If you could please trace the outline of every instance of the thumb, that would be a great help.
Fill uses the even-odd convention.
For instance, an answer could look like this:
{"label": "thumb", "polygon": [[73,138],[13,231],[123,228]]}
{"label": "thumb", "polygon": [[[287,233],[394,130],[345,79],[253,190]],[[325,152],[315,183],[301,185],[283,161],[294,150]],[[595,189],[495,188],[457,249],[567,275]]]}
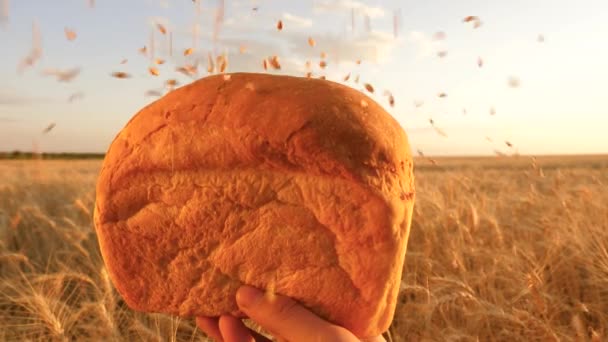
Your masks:
{"label": "thumb", "polygon": [[292,299],[281,295],[265,295],[262,291],[250,286],[241,286],[237,292],[236,299],[239,308],[253,320],[261,326],[271,332],[276,337],[295,342],[300,341],[356,341],[355,337],[344,328],[334,325],[320,318]]}

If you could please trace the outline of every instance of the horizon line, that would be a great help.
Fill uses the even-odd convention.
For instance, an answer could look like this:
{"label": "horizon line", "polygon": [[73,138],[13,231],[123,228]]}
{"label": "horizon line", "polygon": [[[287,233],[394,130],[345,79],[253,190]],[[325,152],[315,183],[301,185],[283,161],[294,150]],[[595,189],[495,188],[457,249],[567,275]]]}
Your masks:
{"label": "horizon line", "polygon": [[[608,157],[608,152],[604,152],[600,153],[554,153],[532,154],[520,153],[499,155],[491,153],[483,154],[431,154],[422,156],[412,153],[412,158],[419,158],[423,159],[428,158],[476,158],[499,157],[555,157],[592,156],[596,157],[603,156]],[[38,155],[47,156],[57,156],[61,155],[70,156],[75,156],[79,155],[86,156],[96,156],[101,157],[105,156],[108,152],[37,152],[29,151],[13,150],[11,151],[0,151],[0,158],[13,155],[30,156]]]}

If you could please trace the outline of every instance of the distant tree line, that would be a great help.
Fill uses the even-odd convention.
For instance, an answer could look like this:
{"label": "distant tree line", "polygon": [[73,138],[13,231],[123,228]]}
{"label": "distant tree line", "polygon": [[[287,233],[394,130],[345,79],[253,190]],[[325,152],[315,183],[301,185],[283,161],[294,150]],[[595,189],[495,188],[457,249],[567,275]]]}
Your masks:
{"label": "distant tree line", "polygon": [[17,160],[40,159],[103,159],[106,154],[100,153],[64,153],[66,152],[58,153],[49,153],[45,152],[43,153],[25,152],[16,150],[11,152],[0,152],[0,160],[4,160],[8,159]]}

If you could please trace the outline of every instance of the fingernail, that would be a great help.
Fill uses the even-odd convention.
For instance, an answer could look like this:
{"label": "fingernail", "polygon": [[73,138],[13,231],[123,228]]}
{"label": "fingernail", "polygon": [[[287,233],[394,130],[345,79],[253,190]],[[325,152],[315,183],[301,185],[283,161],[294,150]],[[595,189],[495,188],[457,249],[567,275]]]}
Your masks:
{"label": "fingernail", "polygon": [[236,295],[236,300],[239,307],[244,308],[248,308],[253,306],[258,301],[262,298],[264,293],[256,288],[248,285],[243,285],[237,290]]}

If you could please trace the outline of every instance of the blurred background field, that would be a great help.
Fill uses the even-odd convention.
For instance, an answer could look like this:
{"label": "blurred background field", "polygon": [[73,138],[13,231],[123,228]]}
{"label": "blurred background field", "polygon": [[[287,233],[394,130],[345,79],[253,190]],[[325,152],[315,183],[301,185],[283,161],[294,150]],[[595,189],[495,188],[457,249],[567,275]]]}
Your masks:
{"label": "blurred background field", "polygon": [[[390,332],[394,341],[554,341],[605,341],[608,337],[608,156],[542,157],[536,159],[521,156],[512,157],[416,159],[417,199],[398,305]],[[92,220],[95,196],[95,183],[102,160],[0,160],[0,341],[50,340],[165,341],[203,341],[205,337],[190,320],[132,312],[124,303],[111,284],[100,256]]]}

